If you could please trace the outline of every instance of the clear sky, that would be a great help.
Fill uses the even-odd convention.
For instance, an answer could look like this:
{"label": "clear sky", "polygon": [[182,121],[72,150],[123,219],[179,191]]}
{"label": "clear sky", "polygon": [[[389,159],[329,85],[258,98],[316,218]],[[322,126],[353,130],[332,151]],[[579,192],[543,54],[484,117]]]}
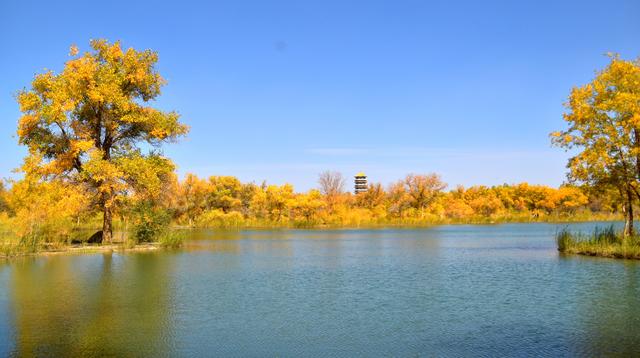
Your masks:
{"label": "clear sky", "polygon": [[349,176],[364,170],[372,180],[387,184],[409,173],[438,172],[450,186],[521,182],[558,185],[564,180],[567,154],[549,145],[548,132],[563,128],[563,104],[572,86],[590,81],[595,70],[607,64],[606,52],[617,52],[627,59],[640,56],[640,1],[367,1],[170,1],[53,1],[1,0],[0,13],[0,176],[9,177],[26,152],[16,144],[15,132],[19,113],[14,94],[29,84],[34,74],[46,68],[59,70],[66,60],[71,43],[86,51],[90,38],[121,40],[124,46],[159,51],[159,70],[169,82],[157,104],[160,108],[177,110],[192,130],[186,141],[165,147],[165,154],[175,159],[180,175],[190,171],[200,175],[234,175],[245,181],[291,182],[301,191],[316,186],[318,172],[335,169]]}

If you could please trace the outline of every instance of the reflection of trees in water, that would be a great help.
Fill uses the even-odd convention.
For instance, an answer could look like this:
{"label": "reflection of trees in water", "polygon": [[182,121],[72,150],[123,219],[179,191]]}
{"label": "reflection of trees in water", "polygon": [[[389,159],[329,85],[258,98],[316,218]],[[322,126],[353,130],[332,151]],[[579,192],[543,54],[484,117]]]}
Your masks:
{"label": "reflection of trees in water", "polygon": [[293,254],[291,244],[288,239],[292,238],[288,230],[246,230],[242,231],[232,230],[222,230],[196,229],[190,231],[188,239],[181,251],[186,252],[207,252],[227,254],[234,254],[249,253],[247,254],[276,252],[281,255],[290,256]]}
{"label": "reflection of trees in water", "polygon": [[48,356],[125,355],[158,355],[166,352],[171,343],[170,320],[172,297],[170,278],[172,266],[172,255],[164,253],[160,255],[155,254],[71,256],[62,256],[29,260],[14,265],[12,272],[11,298],[15,320],[15,354],[21,356],[44,355]]}
{"label": "reflection of trees in water", "polygon": [[[585,265],[595,264],[595,270],[599,271],[595,277],[588,277],[592,281],[588,287],[588,291],[579,296],[577,318],[583,326],[581,327],[583,334],[578,335],[580,344],[572,348],[580,355],[603,356],[638,356],[640,352],[640,302],[640,270],[637,262],[579,262]],[[594,260],[607,260],[599,258]]]}
{"label": "reflection of trees in water", "polygon": [[188,239],[184,244],[181,251],[188,252],[209,251],[219,253],[240,253],[241,249],[239,240],[243,238],[242,237],[239,231],[226,231],[202,229],[200,230],[197,229],[188,231]]}

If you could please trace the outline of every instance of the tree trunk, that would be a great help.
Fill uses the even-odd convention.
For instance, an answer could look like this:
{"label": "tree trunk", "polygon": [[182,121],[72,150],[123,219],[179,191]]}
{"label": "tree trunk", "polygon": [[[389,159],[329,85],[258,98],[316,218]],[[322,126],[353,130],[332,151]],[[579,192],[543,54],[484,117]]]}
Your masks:
{"label": "tree trunk", "polygon": [[626,193],[625,214],[625,222],[623,236],[625,237],[629,237],[634,235],[634,230],[633,219],[634,221],[633,212],[633,197],[630,189],[627,189]]}
{"label": "tree trunk", "polygon": [[[112,229],[112,188],[110,185],[109,191],[103,192],[102,196],[103,214],[103,228],[102,232],[103,236],[103,243],[112,243],[112,238],[113,234]],[[104,161],[111,162],[110,153],[112,142],[112,137],[108,126],[105,123],[105,136],[102,143],[103,157]]]}
{"label": "tree trunk", "polygon": [[112,213],[111,206],[106,201],[103,205],[103,221],[102,238],[103,243],[112,243]]}

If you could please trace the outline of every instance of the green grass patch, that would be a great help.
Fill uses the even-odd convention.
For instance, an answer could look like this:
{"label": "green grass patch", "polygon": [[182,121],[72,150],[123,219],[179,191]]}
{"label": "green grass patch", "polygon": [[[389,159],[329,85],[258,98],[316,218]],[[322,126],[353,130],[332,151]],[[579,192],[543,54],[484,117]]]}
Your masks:
{"label": "green grass patch", "polygon": [[159,236],[157,240],[161,247],[168,248],[177,248],[181,247],[187,235],[185,231],[181,230],[172,230],[170,229]]}
{"label": "green grass patch", "polygon": [[613,226],[609,226],[605,228],[597,228],[590,234],[572,232],[566,228],[559,231],[556,235],[556,241],[558,249],[561,253],[617,258],[640,259],[640,236],[636,235],[634,236],[624,237],[621,232],[615,230]]}

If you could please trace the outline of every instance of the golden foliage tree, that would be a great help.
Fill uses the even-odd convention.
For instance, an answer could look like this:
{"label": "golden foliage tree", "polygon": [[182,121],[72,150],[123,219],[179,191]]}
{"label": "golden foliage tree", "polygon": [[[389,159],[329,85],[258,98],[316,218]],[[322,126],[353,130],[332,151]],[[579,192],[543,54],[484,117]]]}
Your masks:
{"label": "golden foliage tree", "polygon": [[359,193],[356,197],[356,201],[359,206],[371,209],[375,208],[379,206],[384,205],[386,192],[380,183],[370,183],[368,186],[367,191]]}
{"label": "golden foliage tree", "polygon": [[0,181],[0,213],[5,212],[8,210],[7,197],[7,191],[5,187],[4,182]]}
{"label": "golden foliage tree", "polygon": [[211,176],[209,179],[209,191],[208,200],[209,207],[223,210],[224,214],[233,210],[242,208],[242,201],[240,197],[242,190],[242,183],[236,177],[230,176]]}
{"label": "golden foliage tree", "polygon": [[314,222],[314,217],[325,204],[325,203],[322,199],[322,195],[317,189],[313,189],[306,193],[296,195],[292,201],[291,206],[295,213],[295,216],[303,217],[306,223],[310,223]]}
{"label": "golden foliage tree", "polygon": [[555,145],[578,152],[570,159],[568,164],[570,180],[596,186],[612,186],[618,190],[624,203],[625,221],[624,235],[633,235],[633,204],[640,196],[640,62],[623,60],[613,55],[609,64],[604,70],[598,72],[596,76],[590,83],[573,89],[566,105],[569,111],[563,116],[568,125],[566,130],[552,133],[552,140]]}
{"label": "golden foliage tree", "polygon": [[19,142],[30,149],[23,168],[27,174],[36,174],[44,178],[66,178],[69,182],[86,185],[92,190],[97,204],[103,214],[103,240],[111,242],[112,230],[112,213],[118,197],[128,190],[160,190],[159,177],[174,170],[172,162],[154,150],[143,152],[140,144],[145,143],[155,149],[165,142],[174,140],[188,132],[188,127],[181,123],[177,113],[158,110],[148,104],[159,95],[165,81],[155,68],[158,57],[156,52],[150,50],[138,51],[132,48],[123,50],[119,42],[111,44],[104,40],[92,40],[91,45],[92,51],[80,54],[74,45],[71,49],[71,60],[67,61],[62,71],[56,75],[52,70],[36,75],[30,89],[21,91],[18,96],[22,116],[19,121],[18,132]]}
{"label": "golden foliage tree", "polygon": [[206,208],[209,189],[206,181],[199,178],[193,174],[187,174],[180,186],[178,198],[178,211],[180,216],[184,217],[190,226],[192,225],[194,221]]}
{"label": "golden foliage tree", "polygon": [[[467,188],[460,186],[448,192],[443,190],[445,185],[437,175],[410,175],[392,184],[386,191],[380,183],[369,184],[368,191],[353,195],[348,192],[333,195],[332,200],[315,188],[304,193],[296,192],[291,184],[277,185],[243,183],[234,177],[214,176],[205,181],[192,174],[187,174],[182,182],[177,183],[174,217],[179,222],[205,226],[236,227],[244,225],[269,226],[319,226],[330,225],[347,226],[374,225],[387,223],[422,224],[438,222],[481,222],[543,220],[554,218],[592,217],[603,213],[609,219],[618,209],[610,204],[618,196],[608,193],[586,191],[591,188],[566,185],[556,188],[526,183],[495,186],[474,186]],[[329,203],[334,203],[330,211]],[[163,198],[163,202],[171,201]]]}
{"label": "golden foliage tree", "polygon": [[428,205],[432,204],[446,187],[448,185],[443,182],[437,174],[431,173],[432,174],[422,175],[411,174],[407,175],[404,181],[405,189],[408,196],[409,204],[420,212],[420,216],[424,218],[424,212]]}
{"label": "golden foliage tree", "polygon": [[9,193],[7,203],[11,207],[15,217],[13,230],[24,240],[38,241],[41,237],[45,242],[69,241],[71,233],[79,219],[87,210],[89,204],[86,193],[82,188],[61,180],[40,181],[37,177],[28,174],[22,180],[14,182]]}
{"label": "golden foliage tree", "polygon": [[278,222],[282,221],[290,208],[293,201],[294,193],[293,185],[285,184],[281,186],[273,185],[268,185],[265,191],[266,197],[266,208],[271,220]]}

